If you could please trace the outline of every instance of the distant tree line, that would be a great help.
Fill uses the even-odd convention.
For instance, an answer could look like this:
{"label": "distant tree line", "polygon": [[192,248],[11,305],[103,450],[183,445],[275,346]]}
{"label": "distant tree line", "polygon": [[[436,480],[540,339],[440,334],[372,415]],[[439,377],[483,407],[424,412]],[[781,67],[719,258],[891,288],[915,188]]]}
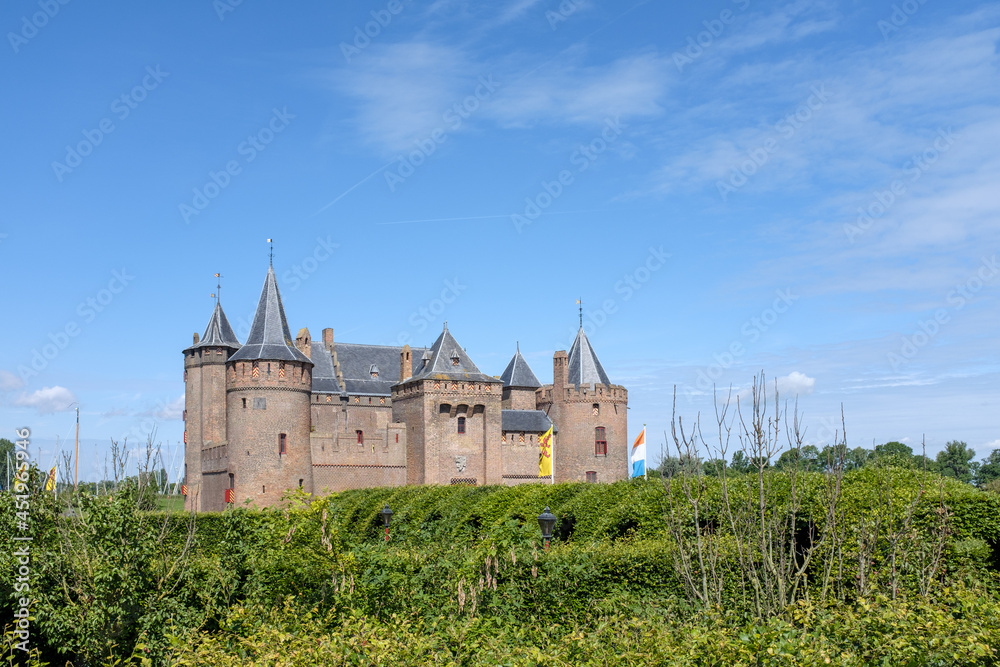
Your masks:
{"label": "distant tree line", "polygon": [[994,449],[990,455],[978,462],[974,460],[977,453],[964,442],[955,440],[947,443],[934,459],[921,454],[915,454],[910,446],[897,441],[890,441],[870,449],[859,447],[851,449],[843,445],[827,445],[821,448],[811,444],[785,450],[773,461],[747,455],[743,450],[737,450],[730,461],[717,458],[702,460],[694,456],[664,456],[658,468],[650,470],[650,475],[657,477],[673,477],[700,469],[706,476],[717,476],[723,471],[729,474],[742,474],[757,470],[761,467],[783,470],[794,468],[804,471],[824,472],[839,467],[847,471],[874,465],[922,469],[980,487],[1000,485],[1000,449]]}

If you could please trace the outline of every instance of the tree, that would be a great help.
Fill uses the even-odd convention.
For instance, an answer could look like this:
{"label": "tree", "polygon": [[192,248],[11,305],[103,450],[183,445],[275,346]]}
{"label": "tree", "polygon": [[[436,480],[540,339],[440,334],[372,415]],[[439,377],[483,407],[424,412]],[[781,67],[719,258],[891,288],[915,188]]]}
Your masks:
{"label": "tree", "polygon": [[898,456],[907,459],[912,458],[913,454],[912,448],[898,441],[892,441],[876,446],[874,452],[875,457]]}
{"label": "tree", "polygon": [[817,471],[821,469],[820,454],[819,450],[813,445],[805,445],[805,446],[788,449],[782,453],[775,465],[775,469],[783,470],[795,467],[803,471]]}
{"label": "tree", "polygon": [[[0,488],[8,490],[8,480],[12,478],[17,466],[14,451],[15,446],[13,442],[4,438],[0,438]],[[8,465],[8,455],[9,457],[9,468]]]}
{"label": "tree", "polygon": [[981,461],[976,478],[976,482],[978,486],[983,486],[995,480],[1000,479],[1000,449],[994,449],[990,455]]}
{"label": "tree", "polygon": [[945,449],[938,453],[936,460],[938,467],[938,471],[941,475],[954,478],[967,483],[973,480],[978,465],[972,462],[976,454],[965,442],[957,441],[951,441],[945,444]]}

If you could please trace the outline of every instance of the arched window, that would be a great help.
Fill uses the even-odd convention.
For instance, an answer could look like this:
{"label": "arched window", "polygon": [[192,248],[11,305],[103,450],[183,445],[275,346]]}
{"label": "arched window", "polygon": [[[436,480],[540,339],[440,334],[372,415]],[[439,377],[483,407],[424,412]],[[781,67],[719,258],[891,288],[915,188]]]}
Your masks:
{"label": "arched window", "polygon": [[457,432],[460,434],[464,434],[466,431],[466,417],[458,417],[457,423],[458,421]]}
{"label": "arched window", "polygon": [[605,427],[595,427],[595,455],[602,456],[607,456],[607,444]]}
{"label": "arched window", "polygon": [[286,454],[287,448],[286,450],[287,444],[287,435],[283,433],[279,433],[279,456]]}
{"label": "arched window", "polygon": [[592,405],[592,415],[595,416],[599,416],[600,412],[600,405],[596,403]]}
{"label": "arched window", "polygon": [[363,432],[362,430],[356,430],[356,434],[357,442],[360,445],[364,443],[364,439]]}

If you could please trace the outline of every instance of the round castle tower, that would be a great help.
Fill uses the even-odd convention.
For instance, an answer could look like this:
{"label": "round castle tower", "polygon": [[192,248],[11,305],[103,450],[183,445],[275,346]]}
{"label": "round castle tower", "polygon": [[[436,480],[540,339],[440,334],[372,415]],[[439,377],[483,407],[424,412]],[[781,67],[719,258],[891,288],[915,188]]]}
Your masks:
{"label": "round castle tower", "polygon": [[289,330],[272,266],[270,267],[263,288],[247,341],[226,363],[226,402],[228,445],[228,482],[233,502],[241,504],[248,500],[260,507],[279,504],[283,493],[288,489],[301,488],[310,494],[313,490],[310,432],[310,405],[312,361],[296,347]]}
{"label": "round castle tower", "polygon": [[209,486],[213,486],[212,473],[221,474],[225,467],[224,459],[227,437],[225,398],[226,392],[226,364],[232,354],[241,347],[218,301],[204,335],[200,339],[195,332],[193,345],[184,350],[185,407],[184,412],[185,471],[184,475],[187,488],[185,511],[203,511],[209,507],[224,504],[224,487],[219,487],[218,493],[202,487],[203,472],[208,472]]}

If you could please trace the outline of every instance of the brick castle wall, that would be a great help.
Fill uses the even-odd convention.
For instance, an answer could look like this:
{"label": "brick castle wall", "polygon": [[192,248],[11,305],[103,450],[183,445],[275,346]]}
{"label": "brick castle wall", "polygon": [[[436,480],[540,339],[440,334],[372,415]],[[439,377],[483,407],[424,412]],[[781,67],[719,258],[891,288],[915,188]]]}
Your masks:
{"label": "brick castle wall", "polygon": [[[278,505],[285,490],[300,487],[309,493],[313,491],[310,427],[311,366],[298,362],[284,362],[284,378],[278,361],[258,361],[258,377],[253,377],[253,361],[237,361],[229,364],[227,401],[229,445],[229,472],[234,475],[235,503],[241,504],[248,499],[259,507]],[[282,432],[286,437],[286,450],[284,454],[279,453],[279,436]]]}

